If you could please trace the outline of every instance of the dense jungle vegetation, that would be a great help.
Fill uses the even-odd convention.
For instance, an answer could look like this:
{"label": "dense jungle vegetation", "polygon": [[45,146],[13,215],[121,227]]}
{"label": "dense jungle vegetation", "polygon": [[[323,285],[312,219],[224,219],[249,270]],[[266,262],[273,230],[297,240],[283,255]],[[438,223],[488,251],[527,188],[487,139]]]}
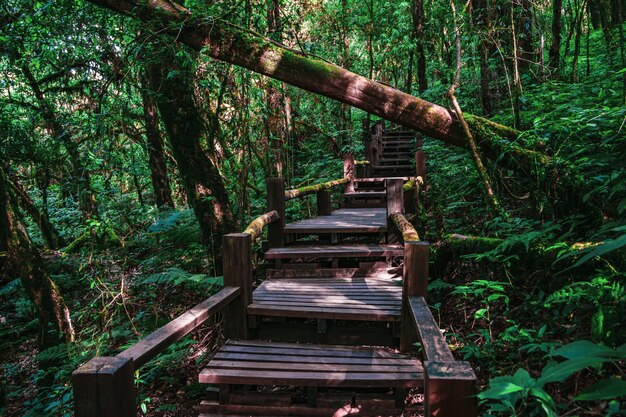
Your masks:
{"label": "dense jungle vegetation", "polygon": [[[222,233],[241,230],[265,209],[265,178],[282,176],[292,188],[341,177],[342,155],[352,152],[363,159],[363,120],[393,119],[425,134],[428,187],[418,214],[412,220],[422,237],[432,243],[430,301],[457,358],[471,361],[479,378],[481,412],[486,415],[555,416],[609,416],[626,414],[626,104],[626,0],[300,0],[183,1],[185,9],[165,0],[2,0],[0,12],[0,416],[68,416],[72,414],[71,372],[91,357],[118,352],[221,288],[220,245]],[[153,416],[192,416],[202,390],[196,374],[220,341],[218,319],[167,350],[135,375],[142,414]],[[380,97],[364,103],[357,87],[341,91],[343,80],[352,77],[330,63],[387,86]],[[404,114],[373,101],[397,96],[398,90],[420,98],[417,113]],[[476,155],[468,149],[466,136],[458,126],[450,97],[457,99],[478,145]],[[316,206],[305,198],[287,207],[290,220],[312,215]],[[280,63],[263,61],[280,54]],[[477,155],[485,167],[477,169]]]}

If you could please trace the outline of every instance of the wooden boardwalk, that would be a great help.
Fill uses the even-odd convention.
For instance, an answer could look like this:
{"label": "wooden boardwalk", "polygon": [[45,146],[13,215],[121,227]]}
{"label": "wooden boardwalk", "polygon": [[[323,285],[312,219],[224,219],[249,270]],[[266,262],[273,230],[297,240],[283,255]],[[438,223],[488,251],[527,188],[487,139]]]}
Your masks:
{"label": "wooden boardwalk", "polygon": [[[200,405],[200,417],[229,416],[397,416],[415,413],[429,417],[475,417],[477,412],[474,394],[476,378],[469,363],[455,360],[427,304],[429,244],[420,240],[406,216],[416,208],[418,192],[423,192],[425,169],[423,152],[412,153],[416,144],[412,132],[385,132],[377,127],[367,148],[366,178],[357,178],[353,155],[344,159],[344,177],[315,187],[286,191],[283,179],[268,179],[267,212],[257,219],[243,232],[223,236],[224,289],[115,357],[94,358],[74,373],[75,417],[137,417],[133,373],[168,346],[197,327],[221,309],[226,340],[199,374],[199,382],[212,385]],[[290,223],[285,223],[285,201],[316,193],[318,216]],[[261,236],[264,225],[267,229],[264,258],[267,265],[264,276],[255,276],[252,260],[253,241]],[[329,188],[342,185],[341,208],[333,209]],[[414,348],[419,341],[421,356]],[[419,395],[407,396],[408,389]]]}

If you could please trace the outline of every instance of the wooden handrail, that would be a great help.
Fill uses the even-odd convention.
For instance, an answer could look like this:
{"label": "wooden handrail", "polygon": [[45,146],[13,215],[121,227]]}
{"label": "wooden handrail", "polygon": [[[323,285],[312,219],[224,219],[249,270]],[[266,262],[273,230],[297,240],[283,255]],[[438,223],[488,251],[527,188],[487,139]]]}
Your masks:
{"label": "wooden handrail", "polygon": [[242,289],[238,287],[228,286],[202,302],[116,356],[112,357],[95,357],[77,369],[72,375],[75,417],[96,417],[105,416],[128,417],[136,417],[137,413],[136,393],[134,383],[134,372],[168,347],[198,327],[219,310],[228,306],[230,302],[239,298]]}
{"label": "wooden handrail", "polygon": [[454,361],[454,358],[448,346],[444,336],[442,335],[432,314],[424,298],[425,297],[414,297],[409,297],[410,310],[414,325],[417,330],[419,340],[421,344],[425,360],[429,361],[448,362]]}
{"label": "wooden handrail", "polygon": [[370,161],[368,160],[358,160],[353,163],[357,166],[361,166],[370,165]]}
{"label": "wooden handrail", "polygon": [[399,212],[395,212],[390,215],[391,218],[398,229],[401,233],[404,242],[415,242],[420,240],[419,236],[417,232],[411,223],[407,220],[403,214]]}
{"label": "wooden handrail", "polygon": [[316,193],[320,191],[326,190],[330,188],[348,183],[351,180],[348,178],[342,178],[318,184],[307,186],[302,187],[297,189],[285,191],[285,201],[287,201],[296,198],[300,198],[307,195]]}
{"label": "wooden handrail", "polygon": [[470,364],[465,361],[455,361],[444,337],[441,333],[424,298],[411,295],[408,299],[408,304],[413,323],[417,331],[424,355],[425,385],[424,399],[426,416],[475,417],[477,413],[477,402],[475,396],[477,379]]}
{"label": "wooden handrail", "polygon": [[172,344],[179,340],[198,327],[214,314],[235,298],[240,294],[240,288],[236,287],[225,287],[217,293],[192,308],[152,333],[132,346],[117,355],[117,357],[132,359],[136,370],[138,369]]}
{"label": "wooden handrail", "polygon": [[251,222],[243,232],[251,235],[253,241],[261,236],[262,234],[263,227],[280,219],[280,216],[276,210],[272,210],[272,211],[265,213],[257,218]]}

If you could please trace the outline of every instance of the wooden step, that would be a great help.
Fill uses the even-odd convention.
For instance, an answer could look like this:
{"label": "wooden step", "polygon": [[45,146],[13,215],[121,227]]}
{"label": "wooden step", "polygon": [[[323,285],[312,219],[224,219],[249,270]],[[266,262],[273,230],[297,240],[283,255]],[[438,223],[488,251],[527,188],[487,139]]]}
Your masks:
{"label": "wooden step", "polygon": [[386,197],[386,191],[358,191],[356,192],[351,192],[342,194],[343,197],[349,199],[378,199]]}
{"label": "wooden step", "polygon": [[355,244],[351,245],[321,245],[273,248],[265,253],[265,259],[283,259],[306,258],[337,258],[356,257],[360,258],[367,257],[380,257],[403,256],[403,247],[400,245],[376,244]]}
{"label": "wooden step", "polygon": [[289,234],[350,234],[373,233],[384,233],[387,229],[387,217],[385,208],[374,208],[372,209],[341,209],[333,211],[330,216],[320,216],[287,224],[284,229],[284,233]]}
{"label": "wooden step", "polygon": [[372,278],[389,280],[396,279],[401,279],[401,268],[389,268],[387,265],[378,267],[376,264],[371,266],[363,266],[352,268],[323,268],[301,269],[266,269],[265,274],[267,279],[296,279],[329,278]]}
{"label": "wooden step", "polygon": [[322,387],[411,387],[422,386],[424,377],[422,365],[420,361],[387,349],[375,348],[363,348],[328,345],[314,345],[253,341],[228,341],[217,352],[199,376],[199,383],[217,384]]}
{"label": "wooden step", "polygon": [[388,179],[402,179],[403,181],[407,181],[411,178],[409,177],[377,177],[379,178],[373,177],[375,178],[355,178],[354,181],[357,182],[378,182],[383,183]]}

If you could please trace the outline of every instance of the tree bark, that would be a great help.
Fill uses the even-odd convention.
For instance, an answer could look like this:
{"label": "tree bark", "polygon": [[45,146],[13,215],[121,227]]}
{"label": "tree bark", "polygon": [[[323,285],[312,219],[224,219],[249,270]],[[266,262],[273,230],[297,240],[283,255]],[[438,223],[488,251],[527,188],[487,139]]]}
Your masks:
{"label": "tree bark", "polygon": [[549,65],[555,72],[557,75],[560,68],[560,58],[561,36],[561,20],[562,4],[562,0],[553,0],[553,8],[552,31],[552,43],[549,52]]}
{"label": "tree bark", "polygon": [[16,198],[20,205],[30,216],[38,226],[47,245],[51,249],[58,249],[66,244],[59,234],[59,233],[50,221],[46,212],[38,209],[20,182],[16,175],[11,175],[10,179],[7,183],[10,188],[13,188]]}
{"label": "tree bark", "polygon": [[25,63],[20,67],[42,110],[42,116],[53,136],[61,141],[69,156],[72,170],[75,191],[78,196],[79,205],[85,218],[90,219],[98,214],[95,196],[92,189],[91,184],[90,172],[84,165],[77,145],[73,140],[70,134],[62,125],[55,114],[51,105],[46,98],[28,64]]}
{"label": "tree bark", "polygon": [[418,86],[420,93],[428,89],[428,86],[426,74],[426,60],[424,48],[424,13],[423,0],[413,0],[413,6],[412,10],[413,20],[413,29],[417,60]]}
{"label": "tree bark", "polygon": [[7,269],[1,272],[6,273],[19,278],[37,311],[40,325],[39,343],[43,348],[57,343],[57,337],[48,333],[48,325],[52,323],[59,335],[68,343],[74,341],[74,332],[69,311],[58,288],[52,280],[46,270],[40,254],[33,244],[24,226],[17,217],[11,205],[8,180],[3,169],[0,168],[0,248],[6,249],[7,257],[2,266]]}
{"label": "tree bark", "polygon": [[[467,148],[467,140],[458,121],[448,109],[402,92],[321,60],[309,57],[266,40],[223,21],[200,19],[178,4],[163,0],[152,0],[148,4],[134,0],[89,0],[93,3],[110,8],[158,25],[156,29],[166,30],[175,35],[179,41],[216,59],[235,64],[261,74],[280,80],[308,91],[329,97],[454,145]],[[544,153],[522,147],[512,142],[518,137],[520,132],[479,117],[466,114],[467,121],[483,154],[490,159],[499,158],[500,163],[508,168],[525,172],[534,172],[536,166],[544,166],[550,161]]]}
{"label": "tree bark", "polygon": [[[235,230],[235,221],[230,206],[228,195],[221,176],[213,161],[207,154],[200,144],[205,133],[205,125],[201,115],[194,101],[194,93],[191,74],[178,62],[173,45],[163,44],[157,61],[149,66],[149,78],[152,89],[157,93],[156,98],[160,115],[166,128],[172,151],[180,173],[188,199],[199,222],[204,243],[218,249],[221,245],[221,236]],[[209,145],[213,143],[212,139],[208,141]]]}
{"label": "tree bark", "polygon": [[147,143],[146,145],[148,156],[155,201],[156,205],[160,208],[165,207],[174,208],[174,203],[172,199],[166,164],[164,155],[162,138],[159,127],[159,122],[156,103],[149,90],[147,76],[144,74],[141,81],[142,84],[141,93],[143,104]]}

